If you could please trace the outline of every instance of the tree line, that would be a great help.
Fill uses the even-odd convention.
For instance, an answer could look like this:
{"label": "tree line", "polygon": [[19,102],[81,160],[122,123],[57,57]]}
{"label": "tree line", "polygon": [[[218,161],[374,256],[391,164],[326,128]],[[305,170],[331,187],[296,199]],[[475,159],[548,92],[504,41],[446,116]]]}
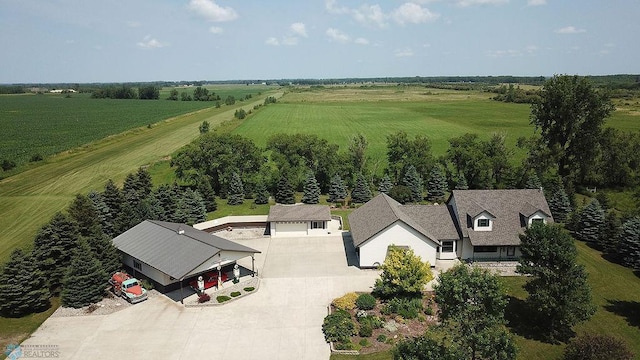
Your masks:
{"label": "tree line", "polygon": [[135,173],[128,174],[121,189],[109,179],[102,192],[92,191],[86,195],[78,194],[66,210],[55,214],[52,219],[39,230],[33,241],[33,250],[29,252],[17,248],[0,272],[0,314],[9,317],[18,317],[49,308],[51,296],[60,295],[63,306],[82,307],[101,300],[110,276],[122,267],[120,255],[112,243],[113,238],[145,220],[158,220],[192,224],[206,220],[207,212],[215,210],[217,205],[211,189],[206,188],[207,181],[201,181],[197,188],[184,188],[174,184],[166,184],[153,188],[150,176],[146,169],[141,168]]}

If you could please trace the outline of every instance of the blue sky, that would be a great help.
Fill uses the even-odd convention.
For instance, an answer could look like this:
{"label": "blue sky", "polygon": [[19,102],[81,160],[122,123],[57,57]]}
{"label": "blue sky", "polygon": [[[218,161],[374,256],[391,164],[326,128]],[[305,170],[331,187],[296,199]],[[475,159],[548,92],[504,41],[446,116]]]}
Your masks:
{"label": "blue sky", "polygon": [[546,76],[562,73],[587,75],[640,73],[640,0],[382,0],[360,1],[336,0],[130,0],[97,1],[91,0],[0,0],[0,48],[3,54],[0,69],[0,83],[103,82],[256,79],[479,75],[501,75]]}

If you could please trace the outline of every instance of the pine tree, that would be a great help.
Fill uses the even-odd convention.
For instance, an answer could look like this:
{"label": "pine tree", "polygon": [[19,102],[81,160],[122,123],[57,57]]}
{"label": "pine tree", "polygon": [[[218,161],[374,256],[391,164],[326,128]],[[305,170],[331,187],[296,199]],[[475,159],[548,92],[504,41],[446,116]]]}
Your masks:
{"label": "pine tree", "polygon": [[580,240],[590,243],[594,245],[598,245],[604,227],[605,219],[605,215],[597,199],[593,199],[581,212],[576,232],[576,237]]}
{"label": "pine tree", "polygon": [[445,194],[448,190],[446,178],[440,166],[437,165],[432,168],[430,175],[430,178],[428,182],[427,197],[428,201],[443,201]]}
{"label": "pine tree", "polygon": [[359,173],[357,177],[356,183],[354,188],[351,194],[351,201],[355,203],[365,203],[372,198],[372,194],[368,184],[363,174]]}
{"label": "pine tree", "polygon": [[254,202],[259,205],[264,204],[268,204],[269,200],[269,194],[263,181],[259,181],[256,185],[256,196]]}
{"label": "pine tree", "polygon": [[206,208],[208,212],[212,212],[217,210],[217,203],[215,197],[215,192],[211,184],[211,178],[207,175],[202,175],[198,178],[197,185],[197,189],[202,196],[205,203]]}
{"label": "pine tree", "polygon": [[328,202],[336,202],[345,200],[347,196],[347,191],[343,181],[339,174],[337,174],[332,177],[329,191]]}
{"label": "pine tree", "polygon": [[151,195],[143,199],[137,206],[135,210],[137,215],[137,218],[141,220],[161,220],[164,213],[164,210],[159,201],[155,196]]}
{"label": "pine tree", "polygon": [[555,222],[559,222],[564,223],[567,219],[572,210],[570,201],[560,180],[558,179],[551,187],[551,194],[547,197],[549,200],[548,204]]}
{"label": "pine tree", "polygon": [[622,225],[620,218],[617,216],[615,211],[609,211],[606,215],[600,238],[599,239],[599,247],[606,253],[614,257],[617,257],[620,246],[619,242]]}
{"label": "pine tree", "polygon": [[409,165],[405,173],[403,180],[404,185],[411,189],[411,201],[416,203],[422,201],[423,197],[422,195],[423,191],[423,185],[422,180],[416,170],[416,169],[413,165]]}
{"label": "pine tree", "polygon": [[177,205],[177,200],[180,193],[178,185],[172,186],[163,184],[154,191],[152,195],[158,202],[162,209],[162,212],[159,220],[166,221],[174,221],[174,214],[176,213]]}
{"label": "pine tree", "polygon": [[13,251],[10,259],[4,266],[0,276],[0,314],[9,317],[18,317],[47,309],[50,305],[49,299],[50,295],[46,279],[41,271],[37,266],[37,262],[32,258],[30,254],[25,254],[20,248]]}
{"label": "pine tree", "polygon": [[100,235],[103,233],[100,221],[100,218],[92,201],[86,196],[79,194],[77,194],[75,198],[69,206],[67,210],[69,215],[78,225],[79,232],[83,236]]}
{"label": "pine tree", "polygon": [[125,202],[121,208],[114,222],[115,234],[119,235],[125,232],[146,219],[139,218],[140,214],[138,207],[138,204],[132,204]]}
{"label": "pine tree", "polygon": [[206,221],[207,214],[203,199],[198,192],[188,188],[183,192],[181,197],[178,199],[175,217],[175,222],[185,223],[191,225],[201,222]]}
{"label": "pine tree", "polygon": [[33,255],[37,262],[40,269],[48,280],[50,289],[55,290],[60,284],[69,265],[74,250],[77,246],[80,235],[78,229],[77,223],[67,216],[62,213],[56,213],[50,222],[43,226],[35,237]]}
{"label": "pine tree", "polygon": [[388,194],[391,189],[393,185],[388,175],[385,174],[383,178],[381,180],[378,187],[378,192]]}
{"label": "pine tree", "polygon": [[467,190],[469,189],[467,181],[464,175],[462,174],[461,174],[457,177],[456,182],[455,190]]}
{"label": "pine tree", "polygon": [[117,249],[113,244],[111,238],[105,235],[100,236],[93,236],[86,238],[86,240],[91,249],[95,258],[100,261],[101,267],[106,277],[103,281],[108,281],[110,275],[122,268],[121,256]]}
{"label": "pine tree", "polygon": [[538,176],[534,173],[532,174],[531,174],[527,180],[525,187],[528,189],[538,189],[542,188],[542,184]]}
{"label": "pine tree", "polygon": [[243,184],[241,179],[238,173],[234,171],[232,172],[230,181],[228,199],[227,203],[230,205],[239,205],[243,203],[245,197]]}
{"label": "pine tree", "polygon": [[112,215],[113,213],[115,219],[116,215],[120,210],[124,202],[124,198],[120,190],[110,178],[105,186],[105,188],[102,194],[103,200],[109,208]]}
{"label": "pine tree", "polygon": [[105,202],[101,194],[97,192],[92,190],[88,195],[88,197],[91,201],[96,211],[97,216],[104,233],[110,236],[114,236],[114,230],[113,226],[114,216],[108,206]]}
{"label": "pine tree", "polygon": [[122,194],[125,201],[126,202],[134,207],[142,200],[142,197],[138,190],[137,176],[133,173],[129,173],[125,178],[122,189]]}
{"label": "pine tree", "polygon": [[135,176],[136,180],[136,189],[142,199],[143,198],[148,196],[151,194],[153,187],[152,179],[151,176],[146,168],[140,167],[137,172]]}
{"label": "pine tree", "polygon": [[276,203],[285,204],[295,204],[295,199],[293,187],[285,176],[282,176],[279,181],[277,185],[277,190],[275,198]]}
{"label": "pine tree", "polygon": [[624,264],[629,267],[640,270],[640,217],[634,217],[624,222],[622,226],[619,243],[620,243],[620,256]]}
{"label": "pine tree", "polygon": [[71,263],[62,281],[63,289],[61,293],[61,298],[63,306],[78,308],[86,306],[99,301],[102,299],[107,284],[104,280],[107,276],[102,268],[101,262],[97,260],[86,241],[81,240],[72,258]]}
{"label": "pine tree", "polygon": [[314,172],[309,171],[304,185],[303,193],[302,202],[306,204],[318,204],[320,197],[320,188],[318,183],[313,173]]}

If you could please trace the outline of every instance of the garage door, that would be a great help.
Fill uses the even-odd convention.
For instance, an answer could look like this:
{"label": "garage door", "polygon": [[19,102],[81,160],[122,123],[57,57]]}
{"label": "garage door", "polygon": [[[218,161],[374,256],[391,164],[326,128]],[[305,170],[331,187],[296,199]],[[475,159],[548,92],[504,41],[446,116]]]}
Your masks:
{"label": "garage door", "polygon": [[295,236],[305,236],[307,233],[307,223],[301,222],[289,222],[285,223],[276,223],[276,237]]}

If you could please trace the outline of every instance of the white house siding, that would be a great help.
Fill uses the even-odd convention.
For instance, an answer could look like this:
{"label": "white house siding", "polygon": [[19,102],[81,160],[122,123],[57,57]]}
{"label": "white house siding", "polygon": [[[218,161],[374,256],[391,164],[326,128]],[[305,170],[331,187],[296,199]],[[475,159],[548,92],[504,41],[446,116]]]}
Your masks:
{"label": "white house siding", "polygon": [[370,267],[380,265],[385,261],[389,245],[403,246],[407,246],[411,248],[415,254],[420,256],[423,261],[428,261],[433,267],[436,263],[437,249],[438,245],[434,242],[401,221],[397,221],[359,246],[359,258],[361,267]]}
{"label": "white house siding", "polygon": [[543,213],[541,211],[537,211],[528,218],[527,223],[528,226],[532,226],[531,225],[534,219],[542,219],[546,224],[547,220],[547,216]]}
{"label": "white house siding", "polygon": [[329,233],[329,226],[328,221],[320,221],[324,224],[322,228],[313,229],[312,227],[312,223],[310,220],[307,224],[308,228],[307,231],[307,235],[317,236],[326,235]]}
{"label": "white house siding", "polygon": [[[474,231],[492,231],[493,219],[493,218],[489,213],[485,211],[480,214],[473,219],[473,223]],[[485,227],[480,227],[478,224],[480,219],[485,219],[489,220],[489,226]]]}
{"label": "white house siding", "polygon": [[520,247],[515,245],[514,250],[514,256],[508,255],[508,250],[509,246],[497,246],[497,251],[488,253],[474,253],[473,248],[468,238],[463,239],[463,247],[462,252],[461,259],[466,260],[480,260],[484,259],[497,260],[514,260],[518,259],[521,255]]}
{"label": "white house siding", "polygon": [[459,244],[457,240],[453,239],[451,240],[441,240],[442,245],[443,244],[447,241],[452,241],[453,243],[453,251],[451,252],[443,252],[441,247],[441,251],[437,254],[437,258],[443,260],[452,260],[457,258],[458,256],[458,248]]}
{"label": "white house siding", "polygon": [[238,260],[252,255],[252,254],[244,252],[240,252],[228,251],[223,250],[219,252],[220,256],[216,255],[209,259],[189,273],[185,278],[210,270],[217,269],[217,265],[224,266],[234,262]]}
{"label": "white house siding", "polygon": [[465,237],[462,241],[461,252],[460,258],[464,260],[473,258],[473,246],[468,238]]}
{"label": "white house siding", "polygon": [[271,237],[286,237],[305,236],[307,235],[307,231],[310,226],[307,222],[271,222],[270,233],[271,231]]}
{"label": "white house siding", "polygon": [[[176,278],[172,280],[170,276],[147,264],[138,260],[127,254],[123,254],[123,263],[129,267],[134,270],[133,276],[138,276],[135,274],[140,273],[149,278],[164,286],[177,282]],[[141,264],[141,269],[137,269],[134,265],[134,261],[135,261]]]}

